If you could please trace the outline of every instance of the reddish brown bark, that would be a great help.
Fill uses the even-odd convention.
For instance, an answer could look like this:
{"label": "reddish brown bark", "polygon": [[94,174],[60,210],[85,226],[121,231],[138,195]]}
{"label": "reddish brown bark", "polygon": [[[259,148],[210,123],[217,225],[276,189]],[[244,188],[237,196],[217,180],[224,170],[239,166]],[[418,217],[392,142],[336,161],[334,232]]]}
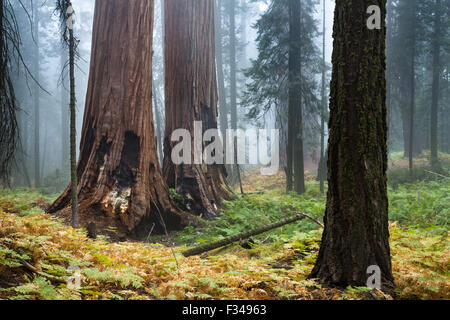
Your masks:
{"label": "reddish brown bark", "polygon": [[[162,225],[161,217],[169,227],[178,227],[189,222],[189,216],[177,209],[170,197],[170,191],[163,178],[158,160],[152,110],[152,45],[153,23],[153,1],[145,0],[97,0],[95,6],[91,64],[81,144],[81,151],[77,174],[79,182],[78,186],[80,223],[84,226],[94,221],[101,230],[111,226],[132,237],[138,237],[142,235],[155,224]],[[48,211],[54,213],[62,210],[64,217],[70,202],[70,193],[68,188]]]}
{"label": "reddish brown bark", "polygon": [[174,165],[171,158],[172,150],[176,143],[171,142],[172,133],[177,129],[185,129],[189,131],[194,139],[194,121],[202,121],[204,133],[207,129],[217,128],[217,92],[215,58],[214,23],[214,5],[212,1],[206,0],[165,0],[165,40],[166,90],[166,117],[164,175],[170,187],[175,188],[182,198],[190,211],[208,218],[216,217],[222,204],[222,199],[230,199],[231,193],[227,185],[224,165]]}

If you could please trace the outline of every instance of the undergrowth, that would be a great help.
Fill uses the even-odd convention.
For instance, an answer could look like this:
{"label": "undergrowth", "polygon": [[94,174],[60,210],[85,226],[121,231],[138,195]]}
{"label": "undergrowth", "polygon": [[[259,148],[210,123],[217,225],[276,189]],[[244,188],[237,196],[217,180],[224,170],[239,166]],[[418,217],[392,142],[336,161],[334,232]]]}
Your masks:
{"label": "undergrowth", "polygon": [[[259,227],[273,223],[292,216],[297,212],[307,213],[316,218],[322,220],[325,207],[325,196],[320,193],[318,184],[311,182],[308,189],[307,193],[300,197],[293,194],[287,194],[284,190],[278,189],[270,190],[262,194],[239,195],[237,200],[225,202],[226,208],[218,219],[209,222],[202,228],[187,227],[181,232],[175,232],[171,234],[172,241],[180,245],[193,245],[218,240],[222,238],[244,232]],[[305,232],[318,229],[318,227],[315,223],[309,220],[302,220],[302,221],[276,229],[267,234],[255,238],[262,241],[271,242],[287,238],[296,232]],[[152,236],[147,240],[151,242],[158,242],[162,240],[163,236]]]}
{"label": "undergrowth", "polygon": [[[181,252],[189,247],[280,220],[296,211],[306,212],[322,220],[326,198],[319,193],[317,182],[308,182],[308,191],[304,196],[288,195],[276,186],[279,180],[274,180],[272,189],[262,194],[252,194],[227,203],[227,208],[219,219],[209,222],[201,229],[188,228],[183,232],[173,233],[175,259],[170,248],[164,247],[165,239],[153,235],[148,243],[111,243],[104,237],[94,240],[88,239],[85,230],[75,230],[64,225],[61,220],[44,214],[43,210],[55,197],[28,190],[0,190],[0,299],[224,299],[393,299],[380,291],[368,292],[367,288],[327,289],[307,277],[313,267],[320,243],[321,229],[312,222],[305,220],[257,237],[253,249],[247,250],[236,244],[199,257],[184,258]],[[399,299],[450,299],[450,291],[448,226],[450,182],[438,181],[401,185],[396,188],[389,187],[391,246],[394,275]],[[71,274],[68,270],[70,266],[79,266],[81,274],[81,289],[68,288],[65,282]],[[32,266],[35,271],[26,268],[24,262]],[[260,185],[253,183],[256,192]]]}

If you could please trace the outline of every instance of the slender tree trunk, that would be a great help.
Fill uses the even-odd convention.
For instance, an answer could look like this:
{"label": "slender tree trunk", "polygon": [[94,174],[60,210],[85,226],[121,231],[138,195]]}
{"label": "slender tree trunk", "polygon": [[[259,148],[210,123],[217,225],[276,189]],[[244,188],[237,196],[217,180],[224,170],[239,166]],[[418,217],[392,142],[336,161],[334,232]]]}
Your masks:
{"label": "slender tree trunk", "polygon": [[322,72],[321,95],[321,143],[319,167],[319,172],[320,190],[323,195],[325,191],[325,180],[327,174],[325,168],[326,168],[325,163],[325,120],[327,104],[326,99],[325,93],[326,87],[326,63],[325,59],[326,37],[326,5],[325,0],[323,0],[323,25],[322,61]]}
{"label": "slender tree trunk", "polygon": [[45,125],[43,139],[42,158],[40,171],[40,175],[41,177],[45,177],[47,164],[47,158],[48,134],[48,129],[47,125]]}
{"label": "slender tree trunk", "polygon": [[411,74],[412,66],[411,59],[415,59],[414,55],[416,23],[415,24],[416,14],[416,0],[398,0],[397,9],[399,13],[398,18],[398,39],[401,47],[408,51],[408,55],[407,56],[412,58],[410,59],[406,57],[397,60],[397,67],[399,71],[399,82],[400,86],[399,90],[401,115],[403,131],[404,158],[410,159],[410,154],[414,153],[414,144],[411,144],[411,138],[412,136],[414,141],[414,127],[411,127],[411,120],[414,116],[411,112],[412,101],[411,96],[412,87],[411,85],[413,76]]}
{"label": "slender tree trunk", "polygon": [[248,8],[247,7],[247,0],[241,0],[240,3],[240,43],[242,47],[241,50],[239,68],[241,70],[248,68],[247,49],[248,42],[247,37],[247,30],[248,16],[247,12]]}
{"label": "slender tree trunk", "polygon": [[20,136],[17,120],[17,115],[19,111],[18,105],[14,91],[14,86],[10,74],[11,51],[18,53],[20,45],[19,41],[16,37],[16,22],[11,14],[12,4],[8,1],[3,1],[0,10],[0,182],[9,187],[11,167],[14,163],[18,144]]}
{"label": "slender tree trunk", "polygon": [[293,139],[293,156],[294,178],[294,188],[297,194],[301,194],[305,192],[304,165],[303,142],[303,122],[302,99],[302,87],[301,83],[302,79],[301,50],[301,4],[300,0],[289,0],[290,24],[289,73],[289,100],[290,108],[293,112],[294,116]]}
{"label": "slender tree trunk", "polygon": [[41,186],[40,168],[40,91],[39,87],[40,75],[40,55],[39,32],[39,8],[38,10],[39,3],[35,2],[33,5],[33,25],[35,46],[34,53],[34,74],[35,82],[33,86],[34,112],[34,165],[35,163],[34,169],[35,187],[38,188]]}
{"label": "slender tree trunk", "polygon": [[407,82],[403,77],[402,82],[403,82],[401,92],[400,94],[402,98],[401,99],[402,106],[401,107],[401,112],[402,126],[403,130],[402,133],[404,148],[404,159],[408,158],[409,160],[410,148],[410,107],[408,102],[409,100],[409,94],[406,94],[407,87],[408,86],[404,83]]}
{"label": "slender tree trunk", "polygon": [[415,91],[415,34],[413,30],[412,49],[410,59],[411,59],[410,80],[410,110],[409,114],[410,118],[409,127],[410,128],[409,133],[409,166],[410,174],[413,175],[414,161],[414,153],[415,131],[415,114],[416,110]]}
{"label": "slender tree trunk", "polygon": [[293,104],[289,100],[288,107],[288,135],[286,153],[286,175],[287,191],[290,192],[293,190],[293,186],[294,182],[293,175],[294,172],[293,167],[293,147],[295,136],[294,132],[295,128],[295,109]]}
{"label": "slender tree trunk", "polygon": [[[223,34],[222,27],[222,21],[221,6],[217,2],[221,0],[214,0],[215,22],[215,39],[216,61],[217,76],[218,82],[219,110],[219,114],[220,126],[222,137],[224,144],[224,153],[226,153],[226,138],[227,130],[229,129],[228,116],[229,113],[227,103],[225,85],[223,65],[223,57],[222,38]],[[228,173],[232,172],[231,168],[228,168]]]}
{"label": "slender tree trunk", "polygon": [[61,151],[61,167],[64,169],[68,167],[70,162],[69,159],[70,154],[69,137],[69,133],[70,132],[69,125],[70,121],[69,108],[69,104],[68,97],[69,99],[68,88],[68,75],[66,71],[66,57],[67,55],[63,49],[61,56],[61,68],[62,72],[61,77]]}
{"label": "slender tree trunk", "polygon": [[[387,149],[385,50],[386,30],[385,26],[386,0],[362,0],[356,1],[336,0],[334,31],[333,73],[331,86],[330,115],[329,176],[329,187],[324,231],[321,247],[315,267],[310,277],[319,279],[322,284],[341,287],[352,286],[366,286],[369,276],[367,272],[369,266],[378,266],[381,271],[380,277],[385,288],[392,288],[393,282],[389,242],[387,183],[386,173],[388,164]],[[368,16],[364,14],[370,5],[378,5],[382,11],[383,30],[369,30],[366,26]]]}
{"label": "slender tree trunk", "polygon": [[434,32],[433,47],[432,51],[433,53],[433,72],[432,95],[431,118],[431,162],[433,166],[437,166],[439,162],[438,151],[438,122],[439,104],[440,82],[440,78],[441,68],[440,63],[441,41],[441,0],[436,0],[435,3],[436,8],[435,11]]}
{"label": "slender tree trunk", "polygon": [[[443,115],[442,118],[443,118],[441,126],[441,143],[443,148],[443,152],[450,153],[450,135],[448,134],[450,131],[450,108],[447,106],[448,107],[441,111]],[[446,67],[445,80],[445,84],[447,85],[442,86],[447,88],[444,92],[444,94],[448,97],[450,97],[450,62]]]}
{"label": "slender tree trunk", "polygon": [[[231,129],[238,129],[237,96],[237,50],[236,27],[236,0],[227,0],[228,4],[229,14],[229,39],[230,43],[229,47],[230,69],[230,101],[231,123]],[[240,178],[240,171],[236,162],[232,167],[231,184],[236,184]],[[236,138],[233,142],[234,149],[236,149],[237,140]]]}
{"label": "slender tree trunk", "polygon": [[295,23],[293,20],[292,6],[293,0],[289,0],[289,5],[290,27],[291,28],[290,35],[289,63],[289,81],[290,83],[288,105],[288,139],[286,153],[287,160],[286,161],[287,164],[286,169],[286,175],[287,191],[289,192],[293,191],[294,187],[294,145],[296,137],[295,133],[296,127],[296,115],[295,104],[293,100],[293,93],[295,96],[296,90],[291,88],[294,74],[293,71],[294,63],[295,47],[293,47],[293,43],[292,36],[295,36],[291,24]]}
{"label": "slender tree trunk", "polygon": [[[116,227],[119,233],[124,233],[135,239],[147,234],[155,222],[157,226],[175,228],[188,224],[191,220],[190,216],[181,212],[170,198],[170,191],[163,178],[158,160],[152,109],[152,45],[153,23],[153,1],[149,0],[96,0],[95,7],[92,46],[92,55],[81,143],[81,152],[77,170],[79,206],[79,221],[83,226],[95,221],[99,230],[105,230],[109,227]],[[61,214],[65,217],[69,216],[67,209],[72,198],[69,187],[51,207],[48,212],[53,213],[62,210]]]}
{"label": "slender tree trunk", "polygon": [[[22,178],[18,185],[19,186],[25,186],[32,189],[33,185],[28,171],[26,157],[27,159],[27,148],[28,150],[27,141],[28,135],[27,114],[23,109],[18,111],[17,115],[18,129],[20,133],[19,140],[19,149],[16,158],[17,175],[21,176]],[[20,71],[17,71],[16,76],[12,83],[17,83],[21,82],[21,75]],[[20,105],[24,102],[18,101]]]}
{"label": "slender tree trunk", "polygon": [[[4,74],[3,72],[6,70],[7,64],[4,54],[4,49],[5,47],[3,35],[4,25],[4,5],[3,1],[0,1],[0,27],[2,31],[2,33],[0,36],[0,69],[2,72],[2,76]],[[1,80],[2,82],[2,86],[4,86],[3,84],[3,80]]]}
{"label": "slender tree trunk", "polygon": [[166,82],[166,110],[164,175],[170,187],[175,188],[178,193],[184,200],[186,206],[189,210],[206,218],[217,217],[222,206],[222,199],[231,199],[231,193],[227,186],[225,168],[223,164],[205,165],[203,158],[200,163],[176,165],[172,162],[172,151],[176,143],[171,141],[172,133],[178,129],[186,129],[191,133],[192,141],[192,146],[196,145],[194,139],[196,135],[194,122],[202,122],[202,134],[211,129],[217,129],[217,94],[214,33],[214,4],[209,0],[165,0],[166,21],[165,36],[167,40],[165,44]]}
{"label": "slender tree trunk", "polygon": [[28,148],[28,132],[27,113],[20,109],[19,114],[19,120],[18,118],[19,123],[20,137],[20,154],[18,162],[18,166],[20,171],[23,176],[26,187],[31,188],[33,187],[32,183],[32,179],[29,174],[29,171],[27,166]]}
{"label": "slender tree trunk", "polygon": [[75,47],[73,27],[69,31],[69,45],[70,89],[70,153],[71,175],[71,192],[72,202],[71,206],[72,210],[72,228],[79,228],[78,205],[78,196],[77,187],[78,183],[77,176],[77,167],[76,160],[77,162],[76,145],[76,112],[75,69]]}
{"label": "slender tree trunk", "polygon": [[158,102],[157,91],[155,86],[153,83],[153,100],[155,107],[155,114],[157,141],[158,153],[160,161],[161,164],[164,158],[163,147],[162,148],[163,142],[163,132],[162,128],[161,111]]}
{"label": "slender tree trunk", "polygon": [[[7,54],[5,48],[4,27],[4,5],[3,1],[0,1],[0,31],[1,29],[0,38],[0,100],[0,116],[2,121],[0,124],[1,133],[2,133],[10,128],[3,128],[4,125],[3,120],[3,105],[5,102],[7,93],[6,90],[6,81],[5,76],[8,65]],[[3,180],[7,178],[8,172],[8,160],[3,155],[3,148],[5,148],[3,141],[3,136],[0,136],[0,150],[2,153],[0,157],[0,183],[4,182]]]}
{"label": "slender tree trunk", "polygon": [[388,149],[389,151],[391,125],[393,110],[392,98],[393,78],[392,50],[393,40],[394,15],[393,8],[393,0],[387,0],[387,12],[388,16],[387,23],[387,80],[387,113],[388,135]]}

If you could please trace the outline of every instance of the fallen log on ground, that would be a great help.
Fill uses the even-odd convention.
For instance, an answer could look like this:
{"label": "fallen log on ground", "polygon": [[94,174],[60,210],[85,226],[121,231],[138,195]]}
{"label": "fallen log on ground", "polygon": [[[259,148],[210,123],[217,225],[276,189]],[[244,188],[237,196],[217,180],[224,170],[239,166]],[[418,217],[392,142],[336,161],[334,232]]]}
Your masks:
{"label": "fallen log on ground", "polygon": [[427,173],[435,175],[443,178],[450,179],[450,177],[437,173],[430,171],[425,170],[426,173],[427,171]]}
{"label": "fallen log on ground", "polygon": [[266,226],[232,236],[223,239],[215,242],[196,247],[186,251],[182,253],[186,257],[198,255],[223,247],[238,241],[244,240],[249,238],[272,230],[283,226],[297,222],[306,218],[310,219],[323,227],[323,225],[315,219],[306,214],[296,212],[297,215],[283,220]]}

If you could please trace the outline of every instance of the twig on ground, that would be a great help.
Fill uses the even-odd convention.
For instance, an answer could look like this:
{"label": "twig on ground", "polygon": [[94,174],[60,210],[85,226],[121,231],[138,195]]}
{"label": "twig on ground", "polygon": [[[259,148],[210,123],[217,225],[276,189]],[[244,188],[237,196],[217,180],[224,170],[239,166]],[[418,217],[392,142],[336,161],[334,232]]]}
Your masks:
{"label": "twig on ground", "polygon": [[40,271],[29,263],[22,259],[18,259],[23,266],[30,271],[39,275],[40,276],[44,277],[53,282],[65,284],[67,283],[67,280],[57,277],[50,275]]}

